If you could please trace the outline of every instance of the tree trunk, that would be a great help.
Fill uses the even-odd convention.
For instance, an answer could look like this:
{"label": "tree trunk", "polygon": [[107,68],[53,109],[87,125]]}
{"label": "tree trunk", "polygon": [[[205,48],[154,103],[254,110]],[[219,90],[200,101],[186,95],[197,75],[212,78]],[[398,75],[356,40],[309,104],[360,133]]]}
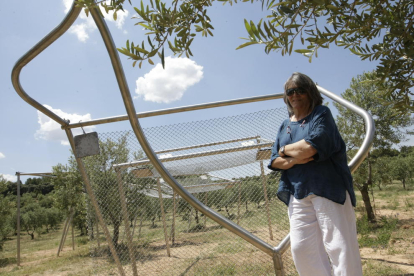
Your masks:
{"label": "tree trunk", "polygon": [[199,218],[198,211],[196,208],[195,217],[195,219],[198,226],[199,223]]}
{"label": "tree trunk", "polygon": [[90,230],[90,239],[92,240],[96,239],[94,237],[94,226],[93,228],[94,223],[92,222],[90,225],[91,229]]}
{"label": "tree trunk", "polygon": [[369,194],[368,191],[368,184],[364,184],[362,188],[360,191],[364,202],[365,208],[367,215],[368,220],[371,222],[375,222],[376,219],[373,210],[370,200]]}
{"label": "tree trunk", "polygon": [[230,217],[230,213],[229,212],[228,207],[229,206],[225,205],[225,209],[228,216],[229,217]]}
{"label": "tree trunk", "polygon": [[401,180],[403,181],[402,182],[404,190],[406,190],[406,182],[405,178]]}
{"label": "tree trunk", "polygon": [[113,226],[114,224],[113,236],[113,240],[112,238],[115,248],[118,244],[119,236],[119,232],[120,224],[121,224],[120,220],[116,220],[118,221],[114,221],[114,222]]}

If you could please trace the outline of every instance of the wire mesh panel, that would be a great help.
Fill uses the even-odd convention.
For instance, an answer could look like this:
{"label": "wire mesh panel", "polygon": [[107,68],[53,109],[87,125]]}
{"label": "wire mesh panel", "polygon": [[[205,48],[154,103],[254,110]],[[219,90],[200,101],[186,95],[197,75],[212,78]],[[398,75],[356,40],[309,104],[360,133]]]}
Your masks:
{"label": "wire mesh panel", "polygon": [[[181,198],[160,176],[147,159],[132,131],[99,133],[100,145],[100,155],[82,158],[112,242],[121,264],[116,263],[103,232],[102,226],[98,224],[93,208],[89,207],[89,234],[92,241],[92,252],[97,274],[117,275],[123,272],[127,275],[275,275],[272,258],[202,214]],[[289,233],[289,227],[286,206],[276,198],[279,175],[267,169],[267,164],[270,157],[270,149],[280,124],[287,115],[286,109],[273,109],[247,114],[143,129],[146,137],[163,164],[179,183],[205,205],[236,223],[266,242],[275,246]],[[296,275],[290,254],[286,252],[283,257],[285,275]]]}

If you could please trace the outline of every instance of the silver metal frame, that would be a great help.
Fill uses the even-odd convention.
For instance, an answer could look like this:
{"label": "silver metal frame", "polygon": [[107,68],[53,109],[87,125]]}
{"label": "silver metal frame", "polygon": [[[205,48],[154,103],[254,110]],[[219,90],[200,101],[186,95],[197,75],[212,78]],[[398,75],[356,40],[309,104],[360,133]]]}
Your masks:
{"label": "silver metal frame", "polygon": [[[182,187],[165,168],[149,144],[143,132],[139,122],[139,118],[169,114],[180,112],[253,102],[263,101],[282,98],[284,93],[240,99],[168,109],[137,114],[125,77],[118,53],[106,24],[98,9],[91,9],[91,14],[103,39],[110,58],[126,110],[128,115],[100,119],[87,122],[81,122],[82,126],[96,125],[106,123],[129,120],[136,137],[149,160],[157,170],[161,176],[179,195],[205,215],[216,222],[272,257],[276,275],[284,275],[281,255],[287,250],[290,244],[290,239],[288,234],[278,246],[274,247],[253,235],[249,232],[206,206]],[[80,7],[76,7],[74,2],[64,20],[44,38],[17,61],[12,71],[12,82],[16,91],[23,100],[61,125],[66,133],[73,151],[75,150],[71,128],[82,127],[79,123],[71,124],[43,106],[28,95],[20,84],[20,73],[23,67],[66,32],[76,19],[81,11]],[[336,101],[363,117],[366,128],[366,136],[359,150],[348,165],[353,173],[362,162],[368,153],[373,141],[374,133],[374,121],[368,112],[332,93],[318,85],[319,92]],[[120,262],[111,239],[109,232],[105,224],[81,159],[75,157],[89,196],[94,207],[120,274],[125,276],[125,272]]]}

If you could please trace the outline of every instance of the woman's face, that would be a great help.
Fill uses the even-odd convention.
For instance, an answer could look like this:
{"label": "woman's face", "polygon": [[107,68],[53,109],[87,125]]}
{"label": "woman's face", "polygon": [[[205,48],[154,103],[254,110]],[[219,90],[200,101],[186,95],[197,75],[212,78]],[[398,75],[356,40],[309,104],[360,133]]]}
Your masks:
{"label": "woman's face", "polygon": [[295,84],[291,84],[286,91],[288,100],[293,109],[293,110],[302,111],[308,111],[308,110],[310,106],[310,99],[308,93],[303,89],[299,87]]}

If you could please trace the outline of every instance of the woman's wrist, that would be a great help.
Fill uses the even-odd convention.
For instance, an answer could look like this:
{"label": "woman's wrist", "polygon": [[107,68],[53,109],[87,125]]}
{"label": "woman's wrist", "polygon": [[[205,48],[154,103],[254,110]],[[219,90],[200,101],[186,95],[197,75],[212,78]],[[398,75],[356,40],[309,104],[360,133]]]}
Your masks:
{"label": "woman's wrist", "polygon": [[280,148],[278,153],[280,155],[278,156],[285,157],[287,156],[285,152],[286,150],[286,145],[285,145],[281,147]]}

